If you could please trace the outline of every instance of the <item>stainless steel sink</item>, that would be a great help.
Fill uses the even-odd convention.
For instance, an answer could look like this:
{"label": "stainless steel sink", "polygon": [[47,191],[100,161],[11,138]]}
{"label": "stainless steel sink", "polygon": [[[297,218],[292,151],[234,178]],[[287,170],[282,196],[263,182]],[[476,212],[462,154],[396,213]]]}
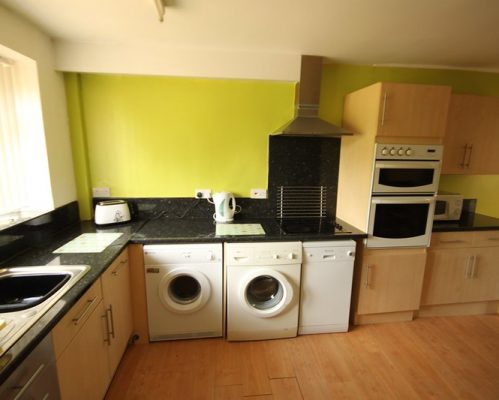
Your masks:
{"label": "stainless steel sink", "polygon": [[71,288],[91,267],[87,265],[63,265],[59,266],[49,266],[17,267],[0,269],[0,356]]}

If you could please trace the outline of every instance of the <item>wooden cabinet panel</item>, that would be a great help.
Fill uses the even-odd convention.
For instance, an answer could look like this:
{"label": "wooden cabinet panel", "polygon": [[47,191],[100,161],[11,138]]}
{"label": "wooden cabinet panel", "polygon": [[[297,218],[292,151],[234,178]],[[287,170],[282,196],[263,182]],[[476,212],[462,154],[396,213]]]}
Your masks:
{"label": "wooden cabinet panel", "polygon": [[77,302],[71,309],[59,322],[53,329],[52,334],[55,355],[56,360],[69,344],[78,331],[83,327],[87,319],[102,300],[101,280],[97,280]]}
{"label": "wooden cabinet panel", "polygon": [[421,304],[425,306],[430,305],[467,303],[499,300],[499,231],[476,231],[474,232],[451,232],[435,234],[432,240],[432,246],[428,252],[428,259],[426,267],[422,299]]}
{"label": "wooden cabinet panel", "polygon": [[113,375],[122,357],[132,333],[132,320],[131,309],[130,284],[128,252],[126,248],[102,276],[102,288],[109,335],[108,345],[109,357],[109,373]]}
{"label": "wooden cabinet panel", "polygon": [[451,88],[447,86],[389,83],[383,83],[380,108],[380,114],[377,137],[420,137],[443,138],[446,131],[446,124],[451,92]]}
{"label": "wooden cabinet panel", "polygon": [[499,149],[499,98],[495,97],[453,94],[451,98],[447,127],[444,143],[444,154],[442,168],[442,174],[499,174],[499,162],[497,156]]}
{"label": "wooden cabinet panel", "polygon": [[463,289],[461,302],[473,302],[499,300],[499,247],[488,247],[484,248],[474,249],[472,261],[469,272],[469,276]]}
{"label": "wooden cabinet panel", "polygon": [[433,233],[431,239],[431,247],[448,248],[457,248],[468,247],[473,244],[474,237],[473,232],[443,232],[439,233]]}
{"label": "wooden cabinet panel", "polygon": [[473,238],[473,246],[478,247],[484,247],[499,246],[499,231],[475,231]]}
{"label": "wooden cabinet panel", "polygon": [[104,341],[106,333],[103,304],[101,300],[97,305],[73,340],[62,353],[56,363],[59,381],[60,390],[62,399],[80,400],[99,400],[103,399],[110,381],[110,376],[108,368],[107,351],[107,346]]}
{"label": "wooden cabinet panel", "polygon": [[415,310],[419,308],[426,256],[426,249],[399,249],[395,250],[370,250],[365,252],[363,257],[357,314],[365,314],[382,313],[411,310]]}
{"label": "wooden cabinet panel", "polygon": [[456,303],[462,301],[462,294],[470,270],[472,259],[472,252],[468,249],[442,249],[429,249],[428,254],[425,275],[423,292],[421,300],[421,305],[447,304]]}

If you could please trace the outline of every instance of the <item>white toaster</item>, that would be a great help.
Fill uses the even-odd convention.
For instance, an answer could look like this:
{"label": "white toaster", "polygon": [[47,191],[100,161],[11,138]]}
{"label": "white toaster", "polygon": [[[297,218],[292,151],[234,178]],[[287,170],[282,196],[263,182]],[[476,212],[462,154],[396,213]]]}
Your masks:
{"label": "white toaster", "polygon": [[130,221],[131,219],[130,210],[127,202],[123,200],[105,200],[97,203],[95,209],[95,223],[99,225],[112,224]]}

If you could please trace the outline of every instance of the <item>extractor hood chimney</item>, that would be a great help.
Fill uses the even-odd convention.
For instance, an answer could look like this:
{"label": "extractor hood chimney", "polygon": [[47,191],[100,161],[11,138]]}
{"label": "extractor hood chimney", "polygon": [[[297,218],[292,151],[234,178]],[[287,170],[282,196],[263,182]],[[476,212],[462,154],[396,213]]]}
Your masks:
{"label": "extractor hood chimney", "polygon": [[295,118],[283,126],[273,133],[275,135],[303,136],[328,137],[337,137],[345,135],[352,135],[352,133],[345,129],[334,125],[319,118],[318,115],[320,95],[320,91],[322,67],[323,57],[317,56],[303,55],[301,59],[301,70],[297,96],[298,101]]}

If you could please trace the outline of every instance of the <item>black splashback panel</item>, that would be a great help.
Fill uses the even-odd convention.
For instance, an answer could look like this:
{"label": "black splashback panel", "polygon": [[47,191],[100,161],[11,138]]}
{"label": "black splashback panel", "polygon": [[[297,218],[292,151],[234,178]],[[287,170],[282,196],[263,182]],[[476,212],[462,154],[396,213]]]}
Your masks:
{"label": "black splashback panel", "polygon": [[327,190],[327,211],[328,217],[335,218],[341,138],[279,136],[269,136],[269,200],[274,208],[277,202],[276,195],[279,186],[325,186]]}

